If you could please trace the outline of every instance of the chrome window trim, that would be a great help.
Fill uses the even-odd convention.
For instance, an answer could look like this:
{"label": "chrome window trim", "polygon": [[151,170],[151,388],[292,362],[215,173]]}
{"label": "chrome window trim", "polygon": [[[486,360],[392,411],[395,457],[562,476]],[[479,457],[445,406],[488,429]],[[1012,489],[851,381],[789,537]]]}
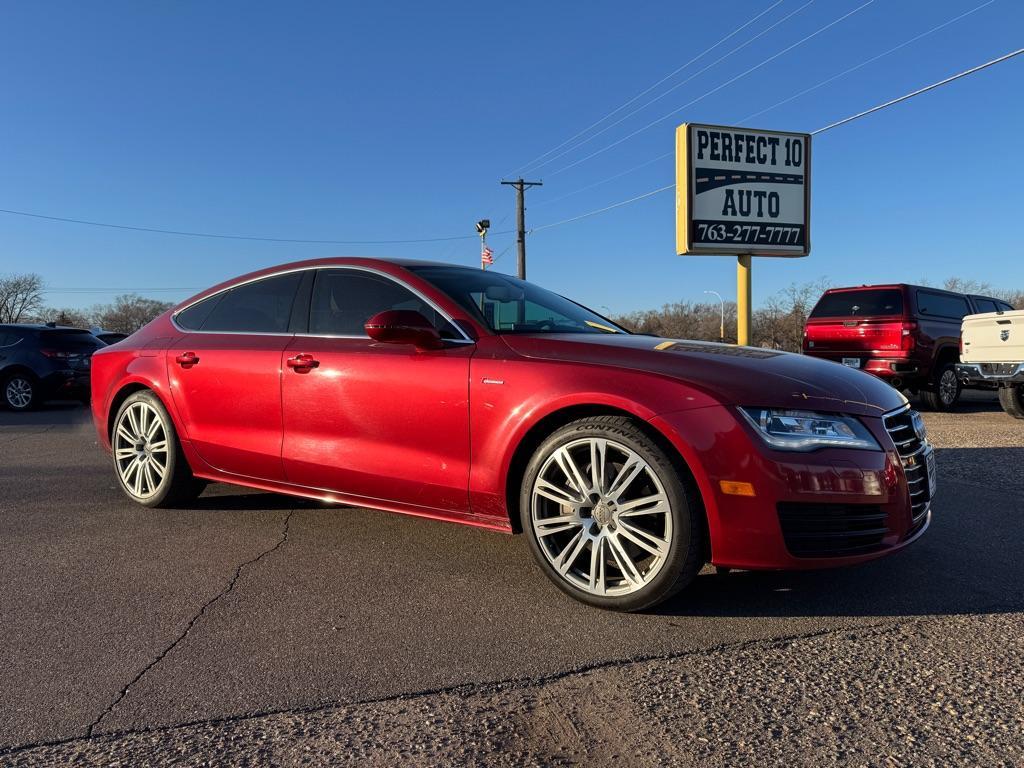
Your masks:
{"label": "chrome window trim", "polygon": [[293,268],[271,273],[230,285],[218,291],[191,302],[175,311],[170,318],[173,327],[180,332],[188,334],[266,336],[280,336],[309,338],[370,339],[368,335],[344,335],[243,331],[210,331],[185,329],[176,322],[177,315],[198,304],[233,289],[259,281],[293,273],[327,269],[346,269],[366,272],[394,282],[412,293],[437,312],[461,335],[462,339],[444,339],[447,343],[477,343],[468,336],[452,317],[427,296],[403,280],[380,270],[360,265],[336,264],[328,264]]}

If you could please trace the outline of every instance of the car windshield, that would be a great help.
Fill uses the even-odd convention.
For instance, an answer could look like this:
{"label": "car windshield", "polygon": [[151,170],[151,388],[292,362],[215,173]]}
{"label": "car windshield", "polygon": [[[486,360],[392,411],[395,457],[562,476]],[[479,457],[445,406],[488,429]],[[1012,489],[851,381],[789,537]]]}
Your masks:
{"label": "car windshield", "polygon": [[624,334],[629,333],[611,321],[570,300],[532,284],[504,274],[458,267],[414,266],[409,269],[434,285],[496,333],[589,333]]}
{"label": "car windshield", "polygon": [[903,300],[901,291],[894,289],[872,289],[868,290],[842,291],[824,294],[809,316],[815,318],[846,317],[863,317],[901,315],[903,311]]}

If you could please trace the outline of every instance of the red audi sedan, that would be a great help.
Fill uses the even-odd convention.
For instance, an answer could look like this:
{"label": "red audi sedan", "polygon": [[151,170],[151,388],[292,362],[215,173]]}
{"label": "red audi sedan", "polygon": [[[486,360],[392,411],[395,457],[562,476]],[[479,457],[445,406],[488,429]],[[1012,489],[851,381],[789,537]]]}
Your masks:
{"label": "red audi sedan", "polygon": [[852,564],[893,552],[920,537],[929,524],[936,468],[923,423],[900,393],[868,374],[818,359],[763,349],[635,335],[573,301],[507,275],[429,262],[339,258],[295,263],[259,271],[209,289],[158,318],[128,339],[93,355],[92,410],[100,442],[111,452],[117,481],[131,499],[150,507],[186,504],[214,481],[525,534],[541,569],[566,593],[589,604],[616,610],[644,610],[684,588],[706,562],[742,569],[812,568]]}

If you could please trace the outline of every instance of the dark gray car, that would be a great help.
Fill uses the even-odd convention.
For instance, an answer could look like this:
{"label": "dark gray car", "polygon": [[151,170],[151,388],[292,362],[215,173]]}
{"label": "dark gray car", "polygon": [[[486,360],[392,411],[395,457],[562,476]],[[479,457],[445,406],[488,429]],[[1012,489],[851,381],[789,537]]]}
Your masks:
{"label": "dark gray car", "polygon": [[10,409],[20,411],[28,410],[47,400],[56,399],[76,399],[88,404],[90,393],[90,367],[91,357],[95,350],[103,347],[104,343],[87,330],[40,324],[2,324],[0,328],[0,404]]}

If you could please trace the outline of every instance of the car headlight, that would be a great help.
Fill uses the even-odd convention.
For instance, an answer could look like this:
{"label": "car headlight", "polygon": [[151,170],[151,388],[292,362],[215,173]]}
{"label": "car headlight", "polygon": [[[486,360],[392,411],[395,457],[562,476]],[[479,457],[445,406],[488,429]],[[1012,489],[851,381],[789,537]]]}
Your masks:
{"label": "car headlight", "polygon": [[738,409],[769,446],[778,450],[807,451],[830,447],[875,450],[881,450],[880,446],[863,424],[854,417],[808,411],[770,408],[746,407]]}

